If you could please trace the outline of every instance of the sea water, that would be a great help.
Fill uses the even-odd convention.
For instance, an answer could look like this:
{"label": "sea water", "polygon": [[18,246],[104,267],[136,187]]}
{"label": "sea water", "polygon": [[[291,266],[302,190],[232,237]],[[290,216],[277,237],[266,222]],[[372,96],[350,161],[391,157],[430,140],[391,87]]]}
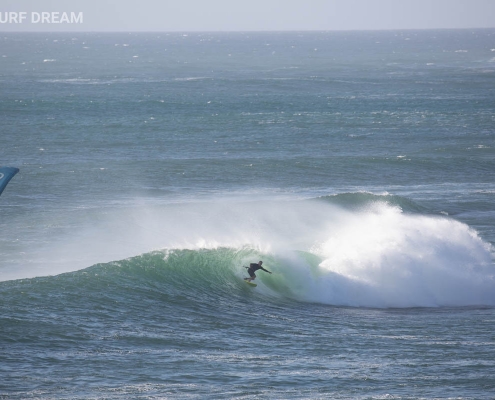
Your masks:
{"label": "sea water", "polygon": [[[0,198],[0,397],[12,399],[303,398],[369,399],[490,399],[495,391],[495,30],[438,31],[100,34],[96,33],[0,34],[0,164],[21,168]],[[243,283],[247,264],[261,260],[272,275],[258,270],[255,289]]]}

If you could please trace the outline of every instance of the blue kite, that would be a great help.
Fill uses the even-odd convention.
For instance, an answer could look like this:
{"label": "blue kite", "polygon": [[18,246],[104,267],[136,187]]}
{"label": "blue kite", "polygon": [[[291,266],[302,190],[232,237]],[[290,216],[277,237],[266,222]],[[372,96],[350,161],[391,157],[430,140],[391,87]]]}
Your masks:
{"label": "blue kite", "polygon": [[19,172],[19,168],[9,167],[0,167],[0,196],[9,182],[13,177],[13,176]]}

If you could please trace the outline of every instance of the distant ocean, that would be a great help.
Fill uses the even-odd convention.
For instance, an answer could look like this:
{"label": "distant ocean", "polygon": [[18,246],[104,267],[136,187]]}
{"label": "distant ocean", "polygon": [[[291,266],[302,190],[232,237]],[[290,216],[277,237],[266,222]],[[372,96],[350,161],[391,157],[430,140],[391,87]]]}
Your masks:
{"label": "distant ocean", "polygon": [[[494,399],[495,386],[495,29],[479,30],[348,32],[88,34],[80,33],[0,33],[0,165],[20,168],[0,198],[0,399]],[[244,283],[247,264],[261,260],[272,275],[258,270],[255,288]]]}

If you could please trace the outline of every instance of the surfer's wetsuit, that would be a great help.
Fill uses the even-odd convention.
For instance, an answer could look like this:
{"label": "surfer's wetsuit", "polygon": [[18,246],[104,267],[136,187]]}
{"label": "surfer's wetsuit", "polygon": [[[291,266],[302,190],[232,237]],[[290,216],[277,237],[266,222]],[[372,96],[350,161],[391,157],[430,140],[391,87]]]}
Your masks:
{"label": "surfer's wetsuit", "polygon": [[266,272],[271,273],[271,272],[265,269],[260,265],[256,263],[251,263],[248,269],[247,270],[248,273],[252,279],[256,278],[256,276],[254,272],[260,269]]}

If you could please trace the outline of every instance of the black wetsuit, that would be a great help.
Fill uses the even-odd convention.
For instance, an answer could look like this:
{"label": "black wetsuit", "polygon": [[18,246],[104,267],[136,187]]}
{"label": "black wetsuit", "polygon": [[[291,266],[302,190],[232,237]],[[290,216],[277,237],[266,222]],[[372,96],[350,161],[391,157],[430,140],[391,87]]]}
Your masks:
{"label": "black wetsuit", "polygon": [[258,264],[256,263],[251,263],[247,271],[251,278],[257,277],[256,276],[254,272],[260,269],[266,272],[270,272],[268,271]]}

